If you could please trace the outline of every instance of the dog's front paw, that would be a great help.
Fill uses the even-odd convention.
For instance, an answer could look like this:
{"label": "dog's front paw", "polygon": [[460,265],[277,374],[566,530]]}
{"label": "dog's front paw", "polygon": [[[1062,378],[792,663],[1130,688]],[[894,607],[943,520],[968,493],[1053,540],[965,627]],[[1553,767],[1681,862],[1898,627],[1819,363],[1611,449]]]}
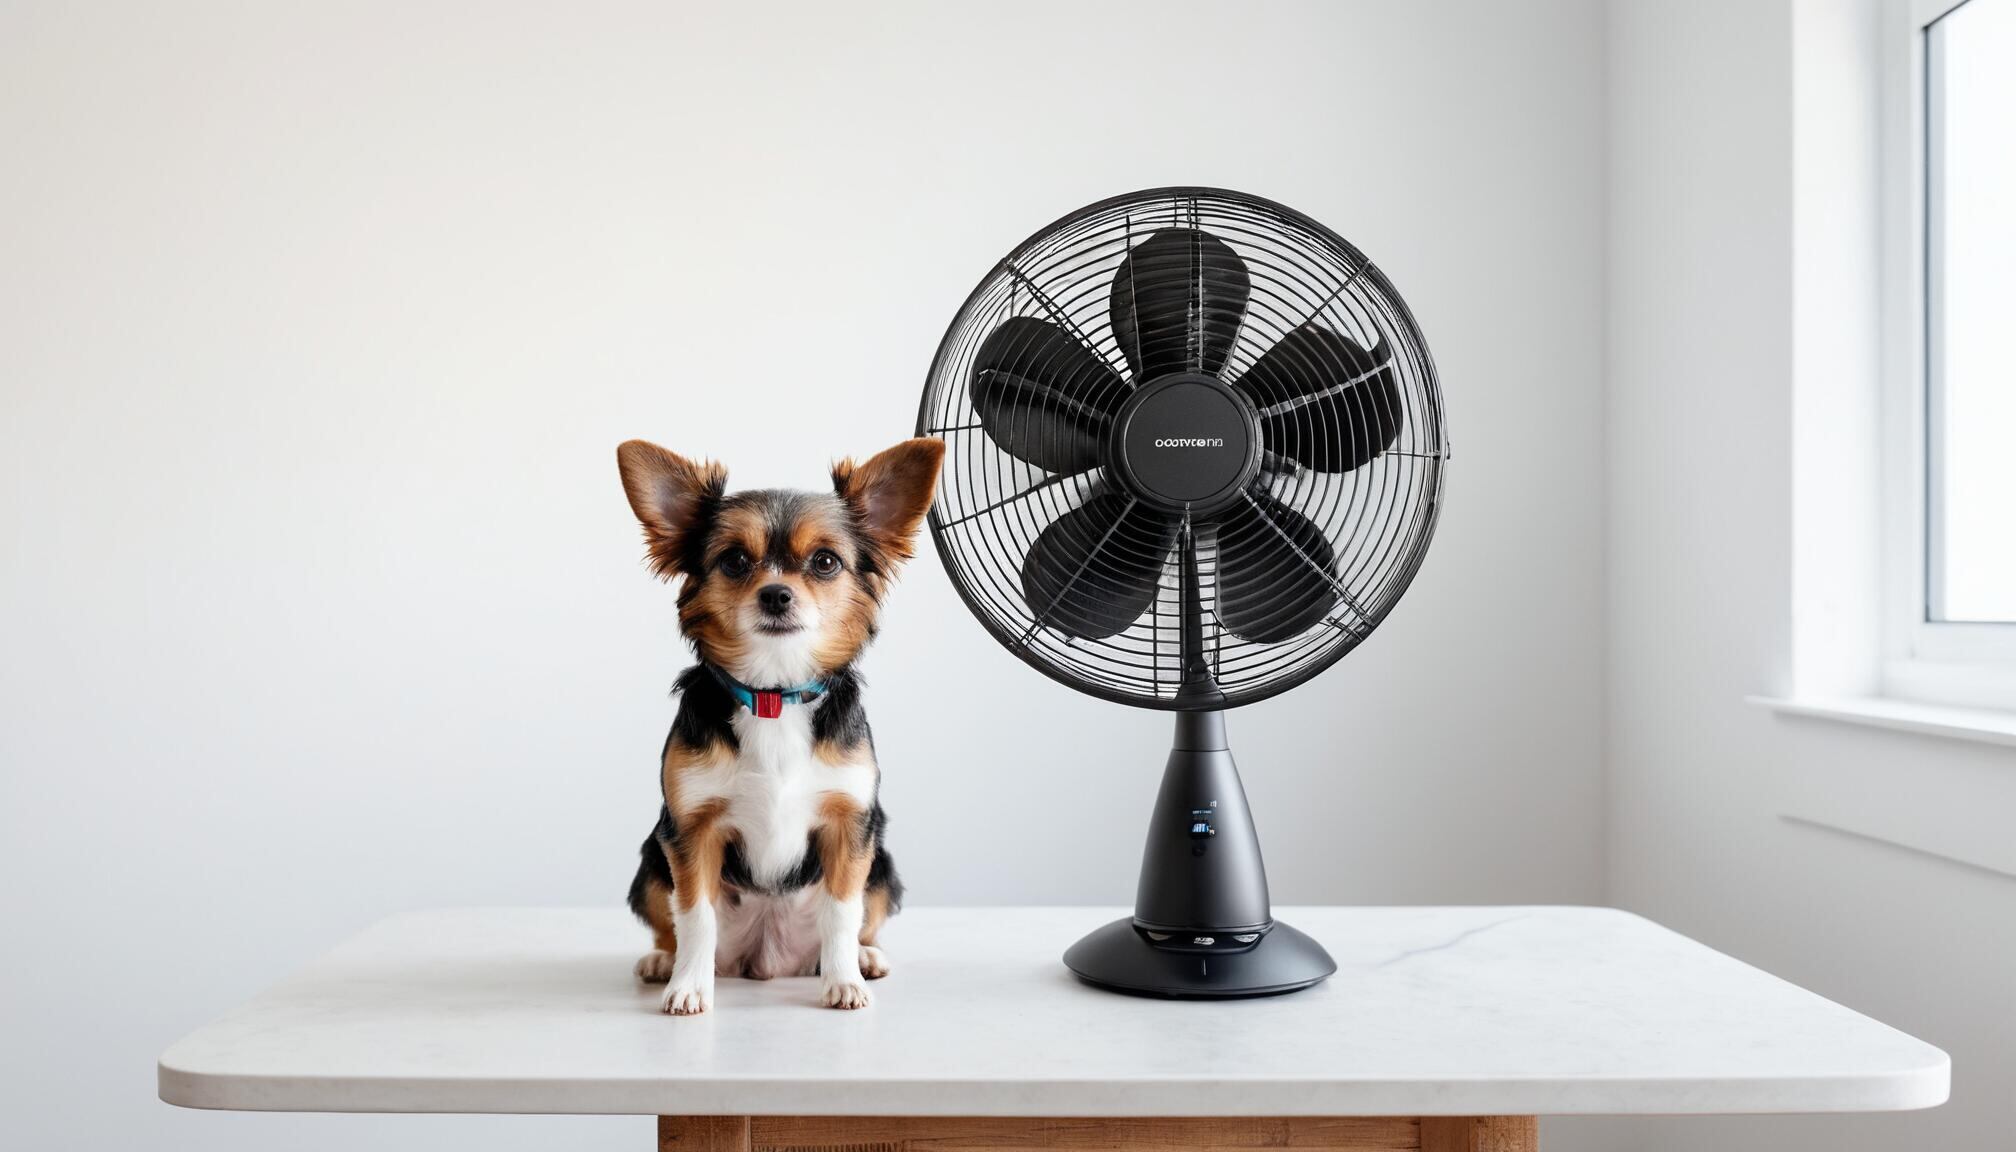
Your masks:
{"label": "dog's front paw", "polygon": [[822,1003],[827,1007],[843,1009],[857,1009],[867,1007],[870,1003],[870,995],[864,984],[858,979],[822,980]]}
{"label": "dog's front paw", "polygon": [[684,1016],[701,1014],[711,1008],[713,997],[712,980],[700,981],[676,980],[668,986],[662,1002],[662,1011],[668,1014]]}
{"label": "dog's front paw", "polygon": [[673,953],[663,950],[653,950],[639,959],[634,968],[634,974],[640,980],[646,983],[663,983],[668,981],[672,974],[674,963]]}
{"label": "dog's front paw", "polygon": [[890,968],[886,954],[880,949],[871,945],[862,945],[859,950],[859,967],[863,976],[870,980],[883,978],[889,974]]}

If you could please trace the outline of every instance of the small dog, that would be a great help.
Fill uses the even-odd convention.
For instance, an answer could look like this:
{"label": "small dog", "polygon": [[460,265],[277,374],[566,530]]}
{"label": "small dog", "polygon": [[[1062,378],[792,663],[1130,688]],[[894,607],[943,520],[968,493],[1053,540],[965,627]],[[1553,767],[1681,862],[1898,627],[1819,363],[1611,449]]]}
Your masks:
{"label": "small dog", "polygon": [[888,973],[888,960],[874,944],[881,924],[898,909],[903,889],[881,838],[886,818],[878,800],[879,771],[853,665],[877,633],[879,606],[931,502],[945,446],[936,439],[912,439],[857,465],[845,460],[832,469],[833,492],[758,490],[728,495],[720,465],[691,462],[651,443],[630,440],[617,449],[622,483],[645,534],[649,566],[662,578],[683,577],[678,603],[681,630],[700,662],[678,676],[679,708],[661,755],[662,808],[629,893],[629,906],[654,932],[654,947],[634,968],[645,982],[667,982],[663,1011],[691,1016],[711,1007],[716,973],[759,979],[818,974],[823,1004],[848,1010],[869,1005],[865,981]]}

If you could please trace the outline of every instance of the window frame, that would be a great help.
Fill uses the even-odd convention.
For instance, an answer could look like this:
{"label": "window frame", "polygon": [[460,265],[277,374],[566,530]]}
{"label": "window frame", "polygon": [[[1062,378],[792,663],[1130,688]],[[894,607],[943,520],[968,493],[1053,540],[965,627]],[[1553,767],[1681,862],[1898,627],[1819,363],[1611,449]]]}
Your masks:
{"label": "window frame", "polygon": [[1930,212],[1933,112],[1929,65],[1930,27],[1971,0],[1891,0],[1884,15],[1882,96],[1884,121],[1882,137],[1883,317],[1881,488],[1883,497],[1882,656],[1879,679],[1883,696],[1964,707],[2016,710],[2016,623],[1954,622],[1933,620],[1931,574],[1940,526],[1934,513],[1939,473],[1930,465],[1938,450],[1936,351],[1930,341],[1933,241],[1938,222]]}

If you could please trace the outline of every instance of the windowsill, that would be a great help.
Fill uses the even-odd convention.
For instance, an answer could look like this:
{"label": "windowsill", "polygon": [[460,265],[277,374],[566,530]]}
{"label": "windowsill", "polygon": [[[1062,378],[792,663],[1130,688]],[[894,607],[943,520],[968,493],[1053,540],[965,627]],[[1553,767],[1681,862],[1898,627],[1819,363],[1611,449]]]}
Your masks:
{"label": "windowsill", "polygon": [[[1785,742],[1770,759],[1777,813],[1784,821],[1852,835],[2016,878],[2016,837],[2010,834],[2011,815],[2016,813],[2016,754],[2016,714],[1864,697],[1752,698],[1748,700],[1808,728]],[[1855,739],[1848,729],[1855,727],[1905,734]],[[1947,745],[1945,752],[1936,751],[1915,737],[1931,737]]]}
{"label": "windowsill", "polygon": [[2016,747],[2016,713],[1995,710],[1954,707],[1875,697],[1780,697],[1750,696],[1747,700],[1782,715],[1820,719],[1905,732]]}

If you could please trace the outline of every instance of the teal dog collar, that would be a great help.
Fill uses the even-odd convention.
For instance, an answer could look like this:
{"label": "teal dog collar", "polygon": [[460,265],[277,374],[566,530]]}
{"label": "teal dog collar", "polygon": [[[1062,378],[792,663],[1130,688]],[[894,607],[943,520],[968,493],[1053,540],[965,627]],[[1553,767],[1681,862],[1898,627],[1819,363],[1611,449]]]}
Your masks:
{"label": "teal dog collar", "polygon": [[768,689],[755,688],[744,684],[716,666],[709,664],[705,665],[716,679],[738,702],[760,718],[773,719],[781,716],[782,705],[786,703],[804,703],[819,699],[826,691],[826,682],[815,680],[791,687]]}

